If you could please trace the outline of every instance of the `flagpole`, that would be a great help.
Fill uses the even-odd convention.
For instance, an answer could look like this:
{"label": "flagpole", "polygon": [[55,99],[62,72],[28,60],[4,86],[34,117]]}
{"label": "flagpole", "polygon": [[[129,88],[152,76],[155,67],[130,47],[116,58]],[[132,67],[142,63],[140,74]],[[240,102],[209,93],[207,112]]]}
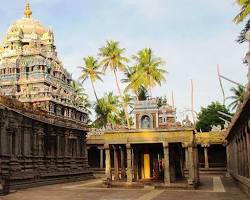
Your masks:
{"label": "flagpole", "polygon": [[223,96],[223,105],[225,105],[225,101],[226,97],[225,99],[225,94],[222,84],[220,72],[219,67],[219,63],[217,66],[217,72],[218,76],[221,89]]}

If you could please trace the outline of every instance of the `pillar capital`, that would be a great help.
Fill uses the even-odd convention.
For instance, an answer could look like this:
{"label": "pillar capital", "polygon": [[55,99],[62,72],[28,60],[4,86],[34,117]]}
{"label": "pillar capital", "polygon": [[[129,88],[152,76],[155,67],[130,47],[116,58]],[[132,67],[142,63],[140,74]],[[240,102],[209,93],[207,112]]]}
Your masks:
{"label": "pillar capital", "polygon": [[192,140],[192,142],[188,142],[187,145],[188,148],[193,147],[191,148],[196,148],[197,147],[197,143],[196,145]]}
{"label": "pillar capital", "polygon": [[106,148],[103,146],[101,147],[96,147],[100,150],[104,150]]}
{"label": "pillar capital", "polygon": [[110,148],[109,144],[104,144],[104,149],[110,149]]}
{"label": "pillar capital", "polygon": [[120,148],[116,145],[112,145],[113,150],[118,150]]}
{"label": "pillar capital", "polygon": [[204,144],[201,144],[201,147],[207,148],[210,147],[210,144],[206,143],[202,143]]}
{"label": "pillar capital", "polygon": [[120,145],[119,148],[122,152],[124,149],[124,147]]}
{"label": "pillar capital", "polygon": [[126,144],[126,148],[129,149],[131,149],[131,145],[130,144]]}
{"label": "pillar capital", "polygon": [[187,142],[183,142],[185,143],[182,143],[182,148],[187,148],[188,147],[188,143]]}
{"label": "pillar capital", "polygon": [[167,142],[163,142],[163,148],[168,148],[169,147],[169,143]]}
{"label": "pillar capital", "polygon": [[222,144],[224,148],[225,147],[228,145],[228,141],[226,140],[224,140]]}

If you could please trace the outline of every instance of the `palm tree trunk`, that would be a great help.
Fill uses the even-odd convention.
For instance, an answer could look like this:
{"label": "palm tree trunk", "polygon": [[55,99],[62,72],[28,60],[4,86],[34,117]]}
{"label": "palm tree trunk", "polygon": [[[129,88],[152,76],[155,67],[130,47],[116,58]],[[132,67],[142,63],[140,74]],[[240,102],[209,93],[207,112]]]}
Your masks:
{"label": "palm tree trunk", "polygon": [[97,101],[98,104],[99,100],[96,93],[93,81],[94,80],[90,79],[91,81],[91,83],[95,97]]}
{"label": "palm tree trunk", "polygon": [[119,84],[116,70],[114,70],[114,73],[116,81],[117,88],[120,96],[121,98],[122,96]]}
{"label": "palm tree trunk", "polygon": [[148,84],[149,87],[151,99],[153,97],[152,94],[152,89],[150,76],[148,74],[148,80],[149,86]]}
{"label": "palm tree trunk", "polygon": [[[119,84],[116,70],[114,70],[114,73],[116,81],[117,88],[121,99],[122,99],[122,96]],[[123,107],[125,114],[126,119],[128,128],[130,129],[130,124],[128,114],[128,112],[125,105],[124,104],[123,102]]]}
{"label": "palm tree trunk", "polygon": [[129,130],[131,128],[130,125],[130,123],[128,113],[128,109],[127,105],[124,104],[124,110],[127,123]]}
{"label": "palm tree trunk", "polygon": [[153,87],[149,86],[150,94],[151,98],[153,98],[152,92],[152,88]]}

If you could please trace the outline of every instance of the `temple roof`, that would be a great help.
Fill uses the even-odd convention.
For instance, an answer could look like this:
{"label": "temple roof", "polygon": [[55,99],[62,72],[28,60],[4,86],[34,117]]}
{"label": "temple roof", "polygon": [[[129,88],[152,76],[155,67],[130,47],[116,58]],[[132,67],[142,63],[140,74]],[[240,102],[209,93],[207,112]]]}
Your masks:
{"label": "temple roof", "polygon": [[32,12],[29,3],[27,3],[25,7],[24,14],[23,18],[20,19],[13,23],[9,28],[7,32],[7,35],[12,33],[13,31],[20,30],[24,33],[22,34],[30,34],[34,33],[39,35],[41,36],[45,33],[49,31],[49,29],[48,29],[41,24],[38,20],[35,20],[32,16]]}

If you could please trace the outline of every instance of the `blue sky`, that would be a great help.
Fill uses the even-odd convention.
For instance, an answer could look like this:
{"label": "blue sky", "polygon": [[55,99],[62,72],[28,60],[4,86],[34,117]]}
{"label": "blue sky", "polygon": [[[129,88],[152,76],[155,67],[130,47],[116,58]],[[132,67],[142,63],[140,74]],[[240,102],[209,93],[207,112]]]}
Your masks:
{"label": "blue sky", "polygon": [[[30,0],[34,18],[38,19],[46,27],[52,27],[54,32],[58,54],[68,71],[72,73],[74,78],[78,78],[79,70],[75,67],[83,64],[82,58],[89,55],[96,55],[99,49],[109,38],[120,41],[121,46],[127,49],[126,55],[131,56],[143,48],[148,47],[152,48],[156,55],[161,57],[166,61],[167,77],[167,82],[160,87],[154,88],[154,95],[165,95],[170,99],[172,89],[175,95],[175,103],[180,113],[190,107],[190,79],[193,79],[195,86],[195,108],[198,112],[201,106],[205,106],[212,101],[223,101],[216,74],[216,65],[220,64],[222,73],[226,76],[241,83],[246,83],[247,67],[241,63],[247,48],[247,44],[239,45],[234,41],[244,24],[236,25],[231,21],[239,9],[232,0],[211,0],[207,1],[199,0],[184,0],[180,1],[168,0],[73,0]],[[1,0],[0,14],[0,39],[2,40],[10,24],[23,16],[24,0]],[[108,73],[104,79],[104,83],[97,82],[96,86],[99,96],[108,91],[113,90],[117,93],[112,74]],[[84,85],[90,97],[94,101],[94,96],[88,81]],[[233,85],[223,81],[228,97],[230,94],[229,89]]]}

